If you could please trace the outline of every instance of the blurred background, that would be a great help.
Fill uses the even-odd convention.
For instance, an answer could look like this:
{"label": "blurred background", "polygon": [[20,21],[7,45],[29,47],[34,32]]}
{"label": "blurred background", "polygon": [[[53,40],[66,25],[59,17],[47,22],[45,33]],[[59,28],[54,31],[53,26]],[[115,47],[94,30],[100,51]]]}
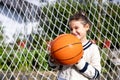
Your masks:
{"label": "blurred background", "polygon": [[55,71],[48,67],[47,60],[49,56],[48,55],[48,49],[47,47],[49,42],[55,38],[57,36],[64,33],[69,33],[70,31],[69,27],[68,26],[68,20],[70,16],[79,10],[81,9],[85,10],[88,17],[92,24],[89,35],[87,37],[99,46],[101,57],[102,72],[101,73],[101,80],[120,80],[120,13],[120,0],[0,0],[0,80],[56,80],[56,75],[57,71]]}

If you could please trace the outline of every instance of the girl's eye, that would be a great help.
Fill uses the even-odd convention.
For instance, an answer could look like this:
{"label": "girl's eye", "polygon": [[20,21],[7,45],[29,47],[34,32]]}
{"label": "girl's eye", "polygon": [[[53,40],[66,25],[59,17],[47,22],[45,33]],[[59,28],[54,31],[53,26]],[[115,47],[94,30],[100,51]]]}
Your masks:
{"label": "girl's eye", "polygon": [[78,27],[75,27],[75,29],[78,29]]}

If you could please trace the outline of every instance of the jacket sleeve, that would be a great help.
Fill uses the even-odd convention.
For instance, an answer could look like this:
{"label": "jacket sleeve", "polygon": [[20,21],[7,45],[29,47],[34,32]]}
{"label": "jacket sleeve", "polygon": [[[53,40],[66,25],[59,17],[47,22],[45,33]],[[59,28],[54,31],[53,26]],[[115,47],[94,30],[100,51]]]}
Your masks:
{"label": "jacket sleeve", "polygon": [[98,48],[99,47],[95,47],[93,51],[91,52],[93,53],[91,58],[90,63],[86,62],[83,58],[76,64],[75,65],[76,68],[78,69],[79,73],[83,74],[84,76],[91,79],[95,79],[99,78],[101,69],[100,60],[100,54]]}

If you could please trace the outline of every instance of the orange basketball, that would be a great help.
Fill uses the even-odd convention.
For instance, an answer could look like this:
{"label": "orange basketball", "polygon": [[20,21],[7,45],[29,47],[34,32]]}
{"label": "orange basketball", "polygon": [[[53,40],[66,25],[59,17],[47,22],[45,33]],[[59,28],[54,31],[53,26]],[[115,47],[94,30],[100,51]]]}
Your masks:
{"label": "orange basketball", "polygon": [[51,55],[55,60],[57,62],[61,64],[68,65],[77,63],[83,55],[83,49],[82,44],[79,39],[75,36],[71,34],[62,34],[58,36],[52,41],[51,48]]}

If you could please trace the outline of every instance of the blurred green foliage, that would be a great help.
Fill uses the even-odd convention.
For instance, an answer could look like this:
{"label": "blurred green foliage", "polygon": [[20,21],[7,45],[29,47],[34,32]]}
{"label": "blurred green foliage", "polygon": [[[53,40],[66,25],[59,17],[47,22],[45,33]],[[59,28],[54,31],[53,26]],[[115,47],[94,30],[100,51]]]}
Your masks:
{"label": "blurred green foliage", "polygon": [[16,50],[9,49],[9,51],[7,48],[7,50],[4,48],[0,48],[0,69],[4,71],[27,71],[25,70],[31,71],[36,70],[34,71],[38,70],[42,71],[40,70],[47,70],[48,68],[47,58],[47,54],[43,51],[37,50],[38,49],[34,50],[30,50],[26,48],[19,48]]}
{"label": "blurred green foliage", "polygon": [[[86,1],[86,3],[79,3],[75,1],[73,2],[69,0],[67,1],[69,2],[61,2],[61,4],[59,3],[54,4],[56,5],[45,7],[43,9],[43,14],[47,19],[46,24],[43,24],[45,23],[43,19],[43,23],[41,26],[45,26],[44,27],[45,32],[48,32],[48,35],[54,38],[58,34],[64,33],[69,33],[70,31],[68,25],[69,17],[73,14],[81,9],[85,11],[88,17],[92,23],[93,25],[91,27],[91,32],[88,36],[89,38],[94,39],[98,42],[98,44],[102,49],[103,45],[104,39],[108,39],[111,40],[112,43],[111,46],[113,49],[115,43],[117,48],[119,48],[120,45],[119,40],[120,42],[120,37],[119,33],[120,33],[119,27],[120,19],[120,14],[117,13],[120,13],[120,9],[119,5],[113,4],[108,5],[110,6],[104,5],[96,5],[89,2],[91,1]],[[112,5],[112,9],[111,7]],[[101,7],[102,6],[104,7]]]}
{"label": "blurred green foliage", "polygon": [[[86,1],[86,4],[76,2],[73,2],[69,0],[66,4],[66,2],[56,3],[54,5],[50,6],[49,5],[42,8],[42,16],[45,18],[47,18],[47,20],[41,20],[40,26],[44,29],[47,34],[47,35],[41,37],[38,35],[33,36],[33,42],[28,42],[33,45],[29,45],[32,46],[32,50],[29,50],[29,47],[25,48],[22,49],[18,47],[18,45],[15,46],[14,49],[4,47],[0,47],[0,69],[5,71],[10,70],[19,70],[23,71],[28,70],[44,70],[48,69],[48,65],[47,60],[48,55],[46,52],[46,41],[51,38],[55,38],[57,35],[58,34],[65,33],[69,33],[70,31],[69,27],[68,26],[69,17],[73,14],[81,9],[82,9],[85,11],[86,11],[88,17],[93,24],[91,28],[92,33],[91,33],[87,36],[90,37],[92,39],[96,39],[97,41],[97,43],[100,47],[101,49],[103,46],[103,42],[106,37],[108,39],[112,41],[111,47],[115,47],[115,45],[118,49],[120,45],[119,40],[120,42],[120,32],[118,24],[120,24],[120,14],[117,13],[120,13],[120,6],[111,4],[109,5],[113,7],[107,7],[107,9],[103,9],[106,7],[102,7],[102,8],[98,5],[92,4]],[[102,63],[102,65],[105,65],[106,55],[102,54],[101,54],[103,58]],[[54,13],[51,13],[52,12]]]}

